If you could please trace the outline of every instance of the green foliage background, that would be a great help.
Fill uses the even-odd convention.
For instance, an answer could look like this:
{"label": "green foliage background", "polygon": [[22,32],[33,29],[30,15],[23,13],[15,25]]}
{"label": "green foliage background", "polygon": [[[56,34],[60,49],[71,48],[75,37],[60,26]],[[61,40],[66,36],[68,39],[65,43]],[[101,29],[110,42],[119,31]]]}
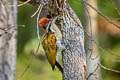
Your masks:
{"label": "green foliage background", "polygon": [[[25,25],[25,27],[18,27],[18,48],[16,72],[16,79],[18,79],[19,78],[21,74],[29,63],[32,58],[33,55],[32,55],[35,51],[38,45],[38,41],[36,31],[36,16],[33,18],[29,17],[36,11],[37,7],[35,5],[27,4],[18,8],[18,25]],[[55,71],[52,71],[51,67],[47,61],[45,57],[44,53],[40,53],[38,54],[44,58],[39,57],[35,57],[32,64],[25,74],[24,75],[22,80],[61,80],[62,76],[60,72],[56,69]],[[111,36],[107,33],[103,33],[98,36],[98,38],[100,45],[104,46],[106,51],[107,47],[108,48],[117,55],[119,55],[120,57],[120,41],[120,37],[115,36]],[[98,8],[103,14],[111,19],[114,19],[119,17],[118,13],[117,12],[114,7],[109,0],[98,0]],[[111,60],[116,60],[120,59],[119,57],[115,57],[115,56],[109,54],[107,51],[103,52],[100,49],[100,57],[101,63],[110,68],[111,68],[115,69],[120,70],[120,63],[116,62],[112,62]],[[71,6],[74,10],[81,21],[83,25],[85,25],[84,12],[83,5],[78,1],[80,0],[69,0],[69,2]],[[102,79],[100,80],[120,80],[120,74],[115,73],[101,69],[101,73]],[[40,34],[42,34],[43,29],[40,29]],[[100,17],[101,16],[98,16],[98,20]],[[40,49],[41,51],[41,48]]]}

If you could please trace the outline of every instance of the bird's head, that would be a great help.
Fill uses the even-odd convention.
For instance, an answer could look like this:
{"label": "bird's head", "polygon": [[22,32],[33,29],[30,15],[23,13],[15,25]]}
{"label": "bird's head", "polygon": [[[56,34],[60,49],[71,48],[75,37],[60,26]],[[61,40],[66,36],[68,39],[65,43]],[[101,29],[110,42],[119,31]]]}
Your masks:
{"label": "bird's head", "polygon": [[50,19],[45,17],[43,19],[42,17],[39,21],[39,24],[41,27],[46,28],[47,23],[51,20]]}

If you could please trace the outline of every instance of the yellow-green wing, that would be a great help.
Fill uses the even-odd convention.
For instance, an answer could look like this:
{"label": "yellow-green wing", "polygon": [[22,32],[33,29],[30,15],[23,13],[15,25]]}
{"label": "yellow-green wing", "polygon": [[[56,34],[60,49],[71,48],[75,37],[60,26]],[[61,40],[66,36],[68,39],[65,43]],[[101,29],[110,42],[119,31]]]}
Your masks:
{"label": "yellow-green wing", "polygon": [[53,71],[55,66],[56,60],[56,42],[55,35],[49,32],[48,34],[47,32],[47,36],[42,42],[42,44],[46,54],[47,58],[53,69]]}

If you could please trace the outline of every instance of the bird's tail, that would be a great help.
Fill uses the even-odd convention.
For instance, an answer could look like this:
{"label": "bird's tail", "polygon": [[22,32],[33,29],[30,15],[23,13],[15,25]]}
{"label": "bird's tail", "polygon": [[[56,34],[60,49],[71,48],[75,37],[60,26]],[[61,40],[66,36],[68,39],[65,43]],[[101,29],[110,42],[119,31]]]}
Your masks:
{"label": "bird's tail", "polygon": [[63,73],[63,69],[60,64],[56,61],[56,65],[57,67],[61,72],[62,73]]}

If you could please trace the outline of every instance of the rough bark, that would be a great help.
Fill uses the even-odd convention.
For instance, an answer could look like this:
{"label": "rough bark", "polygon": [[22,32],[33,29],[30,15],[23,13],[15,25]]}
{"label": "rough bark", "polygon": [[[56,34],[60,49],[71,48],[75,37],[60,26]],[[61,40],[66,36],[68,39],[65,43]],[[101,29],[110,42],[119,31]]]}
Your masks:
{"label": "rough bark", "polygon": [[15,80],[15,73],[16,57],[16,43],[17,27],[17,19],[16,15],[17,11],[17,4],[16,0],[9,0],[8,2],[4,2],[7,0],[0,0],[0,80]]}
{"label": "rough bark", "polygon": [[68,6],[67,0],[64,0],[63,7],[62,18],[61,25],[61,29],[63,37],[63,42],[65,49],[62,54],[63,64],[64,69],[63,70],[63,80],[86,80],[86,56],[84,48],[84,32],[82,28],[82,26],[79,20],[74,12],[69,5]]}

